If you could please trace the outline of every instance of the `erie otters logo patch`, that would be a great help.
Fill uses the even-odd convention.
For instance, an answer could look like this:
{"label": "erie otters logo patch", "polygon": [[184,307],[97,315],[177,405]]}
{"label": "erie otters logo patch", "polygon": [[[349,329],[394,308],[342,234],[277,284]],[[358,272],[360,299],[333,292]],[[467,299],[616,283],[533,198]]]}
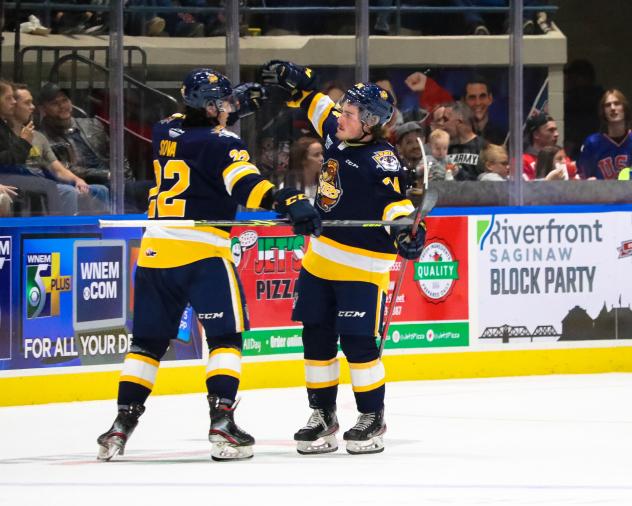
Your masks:
{"label": "erie otters logo patch", "polygon": [[318,191],[316,199],[316,203],[323,211],[328,212],[337,205],[343,192],[340,184],[339,169],[338,161],[334,159],[328,159],[325,163],[319,177],[319,182]]}
{"label": "erie otters logo patch", "polygon": [[399,171],[400,167],[399,161],[393,151],[389,150],[383,150],[375,153],[372,158],[375,160],[379,167],[386,171],[391,172],[395,172]]}

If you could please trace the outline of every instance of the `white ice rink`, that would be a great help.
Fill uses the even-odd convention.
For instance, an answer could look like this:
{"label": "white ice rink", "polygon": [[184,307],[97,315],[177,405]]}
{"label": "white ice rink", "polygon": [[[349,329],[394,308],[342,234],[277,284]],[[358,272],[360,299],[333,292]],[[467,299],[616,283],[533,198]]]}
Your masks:
{"label": "white ice rink", "polygon": [[[291,436],[309,417],[304,392],[301,388],[244,391],[236,417],[238,423],[257,438],[254,460],[218,464],[209,460],[207,404],[204,395],[156,396],[148,400],[148,408],[129,444],[124,458],[112,463],[97,463],[95,437],[109,427],[115,415],[115,402],[106,401],[0,408],[0,505],[121,505],[223,505],[274,506],[337,505],[551,505],[632,505],[632,374],[603,374],[390,383],[387,387],[387,418],[386,451],[378,455],[350,456],[341,448],[334,454],[307,457],[296,454]],[[343,431],[355,422],[356,414],[349,385],[340,386],[339,417]]]}

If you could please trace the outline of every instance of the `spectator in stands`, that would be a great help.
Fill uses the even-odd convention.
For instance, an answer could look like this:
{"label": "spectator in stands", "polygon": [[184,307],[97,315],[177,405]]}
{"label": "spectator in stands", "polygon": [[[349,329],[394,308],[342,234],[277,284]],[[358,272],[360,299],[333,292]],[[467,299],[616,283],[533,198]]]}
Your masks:
{"label": "spectator in stands", "polygon": [[429,116],[430,120],[429,124],[429,128],[430,132],[431,132],[437,129],[444,129],[446,122],[448,118],[445,113],[448,104],[438,104],[432,111]]}
{"label": "spectator in stands", "polygon": [[68,35],[84,34],[89,33],[95,34],[107,33],[106,23],[107,17],[107,12],[98,12],[90,10],[90,5],[103,5],[103,0],[68,0],[60,3],[80,5],[85,6],[85,11],[78,10],[54,11],[52,19],[52,27],[53,33]]}
{"label": "spectator in stands", "polygon": [[568,159],[564,150],[560,145],[543,147],[538,154],[535,168],[537,180],[567,180],[576,178],[576,170],[574,164],[567,164]]}
{"label": "spectator in stands", "polygon": [[589,136],[584,141],[578,161],[578,167],[582,178],[611,179],[617,179],[619,173],[622,169],[631,165],[632,161],[632,118],[630,105],[626,97],[620,90],[613,88],[605,91],[601,98],[599,106],[600,131]]}
{"label": "spectator in stands", "polygon": [[564,147],[569,156],[573,159],[577,159],[580,153],[580,148],[584,140],[592,133],[599,130],[599,119],[595,113],[599,108],[599,103],[604,91],[603,87],[596,83],[596,74],[593,65],[587,60],[580,59],[568,63],[564,68]]}
{"label": "spectator in stands", "polygon": [[23,193],[45,196],[47,208],[40,208],[36,211],[54,214],[60,213],[59,200],[56,185],[51,181],[29,175],[24,166],[31,148],[34,128],[32,121],[21,128],[17,134],[13,131],[10,121],[12,121],[16,105],[16,101],[12,84],[6,81],[0,80],[0,184],[19,188]]}
{"label": "spectator in stands", "polygon": [[478,181],[505,181],[509,178],[510,170],[510,164],[507,151],[503,145],[488,144],[482,151],[480,155],[480,163],[484,170],[484,172],[478,175]]}
{"label": "spectator in stands", "polygon": [[[109,135],[100,121],[95,118],[74,118],[72,114],[73,108],[71,100],[64,90],[54,83],[46,83],[42,88],[39,98],[39,107],[41,119],[41,130],[50,143],[52,149],[59,161],[71,171],[89,184],[101,184],[109,187],[110,181],[109,150]],[[154,183],[150,181],[135,181],[129,162],[125,160],[123,166],[125,185],[126,208],[137,213],[146,210],[148,192]]]}
{"label": "spectator in stands", "polygon": [[423,72],[414,72],[407,77],[404,82],[409,89],[417,94],[420,108],[426,111],[433,111],[441,104],[453,103],[454,99],[452,95],[447,90],[442,87],[434,80],[426,75],[429,71],[427,70]]}
{"label": "spectator in stands", "polygon": [[[35,177],[50,177],[56,182],[62,205],[62,213],[66,215],[73,215],[78,214],[80,201],[82,210],[89,212],[104,212],[107,208],[109,196],[108,190],[105,186],[96,184],[88,185],[84,180],[67,169],[57,158],[52,150],[46,137],[40,132],[34,130],[31,144],[31,148],[25,163],[27,171]],[[17,136],[23,127],[31,122],[35,108],[32,95],[25,84],[15,84],[14,89],[16,101],[13,117],[13,129]]]}
{"label": "spectator in stands", "polygon": [[[169,35],[165,30],[167,24],[165,18],[167,17],[175,19],[175,12],[160,15],[156,12],[126,12],[124,17],[125,33],[130,35],[163,36]],[[125,7],[140,7],[145,6],[168,7],[172,7],[174,3],[170,0],[125,0]]]}
{"label": "spectator in stands", "polygon": [[457,102],[446,106],[445,114],[447,119],[445,123],[444,128],[450,136],[450,140],[451,144],[448,151],[448,162],[454,165],[454,180],[476,180],[481,171],[478,162],[480,153],[485,144],[484,140],[474,132],[472,111],[467,105],[462,102]]}
{"label": "spectator in stands", "polygon": [[12,84],[6,81],[0,81],[0,164],[5,172],[9,172],[20,173],[20,169],[23,165],[31,148],[31,144],[33,137],[34,126],[32,121],[22,127],[17,134],[13,131],[11,123],[15,111],[16,101]]}
{"label": "spectator in stands", "polygon": [[447,157],[450,141],[450,135],[444,130],[440,129],[436,129],[429,134],[428,142],[431,153],[427,156],[429,168],[428,181],[446,180],[454,180],[454,165],[448,162]]}
{"label": "spectator in stands", "polygon": [[534,180],[536,174],[535,167],[537,156],[541,149],[548,146],[556,146],[559,136],[557,125],[553,117],[544,112],[539,112],[527,119],[525,128],[528,141],[528,145],[523,154],[523,177],[528,180]]}
{"label": "spectator in stands", "polygon": [[0,184],[0,217],[7,217],[12,215],[12,209],[11,209],[14,197],[17,197],[16,188],[15,186],[7,186]]}
{"label": "spectator in stands", "polygon": [[[484,13],[471,9],[477,7],[508,7],[508,0],[450,0],[450,4],[464,8],[463,15],[467,33],[482,36],[508,31],[508,13]],[[538,19],[538,24],[536,25],[534,13],[525,9],[523,13],[523,35],[534,35],[539,27],[543,34],[551,30],[548,22]],[[542,0],[524,0],[524,6],[528,6],[536,3],[536,1],[542,4]]]}
{"label": "spectator in stands", "polygon": [[423,177],[423,171],[422,152],[419,144],[419,140],[425,143],[424,129],[420,123],[414,122],[407,122],[394,129],[394,135],[395,145],[403,168],[406,174],[406,188],[419,187],[419,182]]}
{"label": "spectator in stands", "polygon": [[464,90],[463,99],[473,112],[474,118],[474,130],[476,134],[484,138],[487,142],[495,144],[503,144],[507,134],[489,122],[489,109],[493,102],[493,96],[491,87],[488,81],[481,76],[474,76],[466,82]]}
{"label": "spectator in stands", "polygon": [[320,140],[314,137],[304,136],[293,142],[290,151],[290,169],[289,174],[293,176],[294,181],[287,184],[292,184],[302,191],[310,200],[313,203],[317,191],[320,172],[324,159],[323,152],[323,148]]}

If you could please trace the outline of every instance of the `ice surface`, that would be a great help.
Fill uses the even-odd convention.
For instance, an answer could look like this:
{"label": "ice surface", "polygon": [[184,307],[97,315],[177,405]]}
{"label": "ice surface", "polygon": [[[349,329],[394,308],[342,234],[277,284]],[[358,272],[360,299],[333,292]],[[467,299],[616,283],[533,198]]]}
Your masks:
{"label": "ice surface", "polygon": [[[5,505],[206,505],[291,506],[322,505],[551,505],[632,505],[632,374],[606,374],[430,381],[389,383],[387,389],[385,453],[362,456],[347,455],[339,433],[340,449],[336,453],[317,456],[299,456],[291,436],[310,416],[303,388],[242,391],[236,421],[257,438],[254,460],[220,463],[210,461],[207,402],[203,394],[152,397],[123,458],[111,463],[96,462],[96,436],[108,429],[115,415],[115,402],[105,401],[0,408],[0,504]],[[355,423],[356,412],[349,384],[340,386],[339,415],[342,432]]]}

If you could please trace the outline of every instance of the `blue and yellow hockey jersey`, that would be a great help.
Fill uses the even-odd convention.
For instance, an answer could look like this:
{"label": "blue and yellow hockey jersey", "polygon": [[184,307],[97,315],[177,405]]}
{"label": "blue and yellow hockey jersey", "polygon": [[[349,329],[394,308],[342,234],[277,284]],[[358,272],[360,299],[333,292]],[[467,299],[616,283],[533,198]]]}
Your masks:
{"label": "blue and yellow hockey jersey", "polygon": [[[336,137],[338,111],[329,97],[318,92],[304,92],[300,100],[287,103],[291,107],[300,107],[305,110],[313,126],[324,141],[324,162],[321,171],[315,205],[323,219],[391,220],[408,215],[414,211],[413,203],[402,194],[405,184],[405,174],[391,144],[382,140],[366,144],[355,144],[339,141]],[[385,227],[355,228],[342,228],[328,227],[319,238],[312,238],[302,266],[312,274],[324,279],[347,281],[362,281],[374,283],[386,291],[389,283],[389,271],[396,258],[396,248]]]}
{"label": "blue and yellow hockey jersey", "polygon": [[[153,130],[154,169],[156,186],[149,191],[148,219],[234,220],[238,204],[251,208],[259,207],[264,196],[274,185],[261,176],[257,167],[250,162],[250,156],[244,144],[237,135],[221,127],[182,127],[183,115],[175,115],[158,123]],[[222,257],[232,262],[229,231],[215,227],[191,228],[148,227],[143,237],[138,262],[138,266],[158,268],[182,266],[208,257]]]}

